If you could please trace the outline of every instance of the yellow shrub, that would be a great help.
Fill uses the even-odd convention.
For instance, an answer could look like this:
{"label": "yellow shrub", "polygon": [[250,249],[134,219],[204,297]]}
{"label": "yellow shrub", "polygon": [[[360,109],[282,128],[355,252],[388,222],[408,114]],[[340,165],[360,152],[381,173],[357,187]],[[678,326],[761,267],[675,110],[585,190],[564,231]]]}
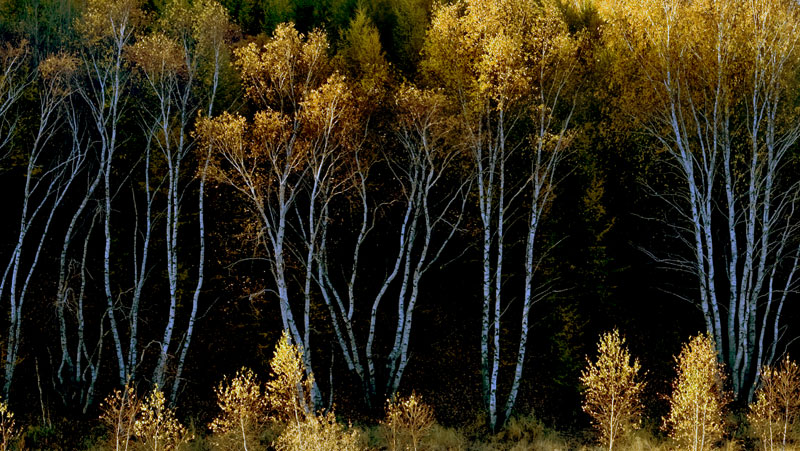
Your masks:
{"label": "yellow shrub", "polygon": [[337,422],[335,416],[332,412],[322,415],[308,415],[298,422],[291,423],[279,438],[274,445],[278,451],[359,451],[367,448],[361,443],[359,431],[352,428],[348,429]]}
{"label": "yellow shrub", "polygon": [[231,380],[225,378],[215,390],[217,397],[217,403],[221,411],[219,415],[210,423],[209,428],[216,434],[234,433],[240,435],[242,444],[246,451],[248,447],[248,438],[253,436],[259,425],[263,423],[265,419],[266,401],[262,392],[261,385],[253,371],[247,368],[241,368]]}
{"label": "yellow shrub", "polygon": [[390,450],[394,451],[408,447],[416,451],[421,440],[435,423],[432,408],[423,402],[421,398],[413,392],[409,397],[396,400],[387,404],[387,414],[384,423],[384,428]]}
{"label": "yellow shrub", "polygon": [[790,432],[792,430],[800,410],[800,369],[796,363],[790,360],[787,355],[779,367],[763,367],[761,373],[761,385],[756,395],[756,401],[751,404],[748,419],[752,428],[760,440],[763,449],[771,450],[779,446],[783,449],[793,441]]}
{"label": "yellow shrub", "polygon": [[710,449],[721,440],[724,426],[723,411],[729,399],[724,387],[724,373],[718,362],[714,342],[708,335],[701,334],[685,344],[677,360],[677,377],[673,383],[673,391],[670,401],[670,411],[665,420],[665,428],[670,431],[670,436],[684,449],[701,450]]}
{"label": "yellow shrub", "polygon": [[298,423],[309,413],[313,414],[312,410],[313,406],[310,397],[313,381],[313,377],[306,377],[306,371],[302,356],[302,349],[290,343],[288,332],[284,331],[278,343],[270,364],[272,372],[272,379],[266,383],[266,399],[269,407],[277,417],[278,420],[288,420]]}
{"label": "yellow shrub", "polygon": [[641,408],[640,396],[645,384],[639,378],[640,365],[637,358],[632,363],[629,352],[625,346],[625,339],[619,336],[619,331],[615,329],[611,332],[602,335],[598,344],[598,356],[595,362],[587,360],[588,366],[581,374],[581,381],[584,386],[584,397],[583,410],[592,417],[593,423],[600,433],[603,441],[607,444],[608,449],[613,449],[616,440],[629,431],[640,428]]}
{"label": "yellow shrub", "polygon": [[140,402],[133,386],[128,383],[121,390],[117,389],[104,400],[100,406],[102,413],[100,419],[112,431],[114,439],[114,449],[119,450],[127,450],[129,446],[131,436],[134,436],[134,427],[140,408]]}
{"label": "yellow shrub", "polygon": [[15,426],[14,413],[9,408],[8,404],[4,401],[0,401],[0,439],[3,441],[0,444],[2,451],[9,449],[19,436],[19,432]]}
{"label": "yellow shrub", "polygon": [[191,439],[185,427],[179,423],[172,408],[166,407],[164,394],[156,386],[140,405],[139,416],[134,425],[134,434],[146,448],[154,451],[169,450],[177,449],[180,444]]}

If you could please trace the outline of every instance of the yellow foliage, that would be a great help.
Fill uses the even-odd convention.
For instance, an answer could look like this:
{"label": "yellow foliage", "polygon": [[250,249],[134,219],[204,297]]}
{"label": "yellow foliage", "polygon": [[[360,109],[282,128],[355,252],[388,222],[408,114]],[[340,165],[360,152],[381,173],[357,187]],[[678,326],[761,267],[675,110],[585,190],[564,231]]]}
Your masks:
{"label": "yellow foliage", "polygon": [[286,23],[278,25],[269,41],[260,48],[254,42],[235,51],[237,59],[235,63],[241,74],[245,91],[248,97],[262,107],[272,107],[282,111],[294,109],[308,91],[316,87],[325,80],[330,72],[330,62],[327,54],[329,46],[326,33],[316,30],[311,32],[307,37],[297,31],[291,23]]}
{"label": "yellow foliage", "polygon": [[16,427],[14,417],[14,413],[10,410],[7,402],[0,400],[0,441],[0,448],[4,451],[10,448],[20,435],[18,430]]}
{"label": "yellow foliage", "polygon": [[143,70],[149,79],[156,83],[166,78],[186,71],[186,67],[184,55],[184,51],[177,41],[160,32],[156,32],[139,39],[129,50],[129,54],[132,61]]}
{"label": "yellow foliage", "polygon": [[780,446],[783,449],[792,444],[792,438],[791,433],[800,412],[800,367],[787,356],[781,363],[779,367],[764,367],[761,371],[760,387],[756,394],[756,401],[751,404],[748,416],[748,421],[759,439],[764,450],[771,450]]}
{"label": "yellow foliage", "polygon": [[134,434],[134,428],[140,409],[140,401],[133,386],[129,382],[121,389],[114,390],[100,405],[101,414],[100,419],[113,433],[115,449],[128,449],[128,445],[131,438]]}
{"label": "yellow foliage", "polygon": [[343,451],[358,451],[366,449],[361,440],[359,431],[353,428],[349,430],[337,422],[335,416],[332,412],[322,415],[309,415],[298,422],[291,423],[275,442],[274,446],[279,451],[328,451],[332,450]]}
{"label": "yellow foliage", "polygon": [[176,449],[184,442],[193,439],[184,426],[177,419],[173,408],[166,406],[163,392],[156,386],[150,394],[144,399],[139,408],[139,415],[134,424],[133,430],[134,434],[143,444],[146,448],[155,451]]}
{"label": "yellow foliage", "polygon": [[432,408],[422,401],[421,397],[412,392],[410,396],[387,403],[386,418],[383,424],[390,450],[394,451],[402,449],[412,449],[416,451],[421,441],[427,434],[435,422]]}
{"label": "yellow foliage", "polygon": [[601,336],[598,345],[598,356],[595,362],[587,360],[588,366],[582,372],[581,381],[584,386],[584,397],[583,410],[590,415],[604,442],[612,449],[617,440],[631,430],[640,428],[641,406],[640,397],[645,384],[639,379],[640,365],[637,358],[632,361],[628,350],[625,346],[625,339],[619,335],[619,331],[615,329]]}
{"label": "yellow foliage", "polygon": [[545,85],[563,76],[565,67],[574,67],[580,37],[571,37],[562,16],[553,2],[529,0],[463,0],[458,2],[438,5],[435,9],[423,52],[425,58],[422,64],[424,73],[454,92],[470,95],[477,104],[482,104],[484,100],[493,100],[499,108],[508,109],[516,102],[524,98],[539,100],[538,95],[544,94]]}
{"label": "yellow foliage", "polygon": [[72,55],[63,52],[54,55],[50,55],[39,64],[39,71],[46,86],[50,93],[56,96],[67,96],[73,91],[72,78],[78,70],[78,60]]}
{"label": "yellow foliage", "polygon": [[665,420],[665,427],[682,449],[702,450],[711,449],[721,440],[724,426],[723,412],[728,402],[729,397],[724,387],[724,374],[722,366],[718,362],[714,342],[707,334],[701,334],[691,339],[689,343],[685,344],[677,360],[677,376],[673,383],[673,392],[670,398],[670,411]]}
{"label": "yellow foliage", "polygon": [[93,45],[104,39],[118,40],[130,35],[132,29],[144,19],[144,14],[141,9],[141,0],[88,0],[86,12],[75,21],[75,28],[84,41],[85,45]]}
{"label": "yellow foliage", "polygon": [[266,397],[268,406],[278,420],[292,422],[297,426],[309,416],[313,416],[313,405],[310,398],[313,377],[306,377],[306,371],[302,356],[302,349],[290,343],[289,334],[284,330],[270,362],[272,379],[266,383]]}
{"label": "yellow foliage", "polygon": [[261,384],[253,371],[247,368],[241,368],[231,380],[226,377],[215,390],[218,405],[221,411],[219,415],[210,423],[209,428],[216,434],[224,434],[232,431],[241,434],[243,446],[247,449],[248,438],[260,424],[264,422],[266,411],[266,401],[262,392]]}

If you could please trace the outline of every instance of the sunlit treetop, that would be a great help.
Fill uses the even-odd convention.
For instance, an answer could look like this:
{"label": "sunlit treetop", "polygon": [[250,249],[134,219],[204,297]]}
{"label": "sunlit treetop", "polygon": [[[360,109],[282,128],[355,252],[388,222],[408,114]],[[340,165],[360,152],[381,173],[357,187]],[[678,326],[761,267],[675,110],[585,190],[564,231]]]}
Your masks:
{"label": "sunlit treetop", "polygon": [[171,76],[185,72],[186,68],[186,63],[184,56],[183,49],[178,42],[161,32],[156,32],[139,39],[129,50],[130,58],[144,71],[148,78],[155,81]]}
{"label": "sunlit treetop", "polygon": [[578,38],[569,35],[568,27],[556,5],[551,2],[541,2],[530,0],[505,0],[498,2],[483,0],[464,0],[439,7],[434,11],[431,25],[423,51],[425,58],[422,64],[423,72],[435,82],[463,95],[471,95],[492,100],[504,109],[526,96],[537,94],[537,81],[557,69],[561,61],[573,60],[578,47]]}
{"label": "sunlit treetop", "polygon": [[137,0],[88,0],[86,11],[83,16],[76,19],[75,28],[79,35],[86,45],[91,45],[105,39],[122,40],[131,34],[136,27],[144,20],[145,16],[141,8],[141,2]]}
{"label": "sunlit treetop", "polygon": [[312,31],[306,36],[298,32],[292,24],[279,24],[269,41],[260,48],[255,42],[236,50],[236,65],[240,72],[247,97],[261,107],[268,106],[282,110],[288,108],[296,108],[305,93],[323,83],[331,72],[330,61],[328,56],[329,42],[325,33],[318,30]]}

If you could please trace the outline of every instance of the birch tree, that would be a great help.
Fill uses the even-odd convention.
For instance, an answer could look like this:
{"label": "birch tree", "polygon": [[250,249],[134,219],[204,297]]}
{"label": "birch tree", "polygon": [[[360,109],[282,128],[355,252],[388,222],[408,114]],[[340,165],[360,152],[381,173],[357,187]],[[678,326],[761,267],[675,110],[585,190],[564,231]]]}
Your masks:
{"label": "birch tree", "polygon": [[[188,184],[193,180],[186,177],[187,167],[186,158],[191,155],[195,142],[189,134],[189,126],[199,108],[211,113],[217,87],[225,36],[230,27],[225,10],[216,1],[206,1],[190,6],[178,0],[174,0],[167,8],[155,32],[141,38],[131,49],[130,53],[139,68],[155,100],[147,122],[148,148],[146,168],[148,176],[150,169],[150,147],[154,148],[158,159],[166,170],[157,186],[163,187],[165,199],[165,220],[164,235],[169,301],[163,335],[159,342],[159,350],[153,376],[154,383],[165,387],[168,364],[173,363],[182,370],[197,315],[199,298],[202,282],[205,234],[201,216],[198,278],[185,331],[186,336],[176,359],[172,350],[173,337],[180,329],[178,325],[181,288],[179,284],[180,275],[179,254],[186,240],[179,232]],[[131,323],[130,362],[136,361],[137,351],[136,327],[141,293],[141,278],[135,290],[131,311]],[[145,274],[148,270],[146,262],[151,226],[151,210],[153,201],[146,176],[147,210],[146,215],[145,242],[139,274]],[[211,67],[210,94],[204,96],[201,91],[204,86],[199,78],[201,63]],[[180,374],[176,374],[169,399],[175,401],[180,386]],[[200,209],[202,215],[202,197]]]}
{"label": "birch tree", "polygon": [[[218,118],[202,120],[197,129],[205,144],[213,148],[209,165],[209,177],[232,186],[251,206],[257,226],[257,243],[266,251],[270,272],[275,283],[284,329],[289,331],[293,342],[304,349],[303,357],[306,371],[312,375],[310,307],[306,282],[302,305],[293,301],[287,260],[293,251],[288,235],[295,205],[305,186],[310,160],[324,157],[328,145],[339,131],[337,119],[347,107],[345,87],[342,77],[332,73],[327,54],[328,44],[326,34],[315,30],[307,36],[298,33],[290,23],[277,26],[270,40],[260,48],[254,43],[237,50],[235,63],[241,74],[247,97],[259,110],[250,122],[242,116],[225,113]],[[321,396],[316,382],[312,387],[312,398],[315,406],[321,406]],[[317,166],[325,170],[327,165]]]}
{"label": "birch tree", "polygon": [[[391,94],[395,100],[395,136],[399,145],[397,151],[378,156],[358,147],[351,155],[350,185],[346,194],[359,214],[354,218],[357,235],[349,240],[345,250],[330,251],[334,246],[327,242],[328,229],[324,230],[318,253],[318,279],[322,296],[329,310],[337,339],[349,370],[357,375],[361,383],[368,407],[377,407],[382,399],[395,397],[409,361],[409,346],[415,308],[420,298],[420,284],[424,276],[439,260],[448,244],[458,231],[463,220],[470,178],[461,168],[465,157],[453,143],[454,123],[447,114],[449,102],[442,93],[404,85]],[[364,267],[374,262],[364,260],[383,200],[377,198],[371,185],[377,166],[385,164],[398,195],[390,201],[396,206],[385,214],[391,222],[391,234],[393,246],[386,251],[388,264],[379,280],[366,282],[363,275]],[[354,255],[344,268],[332,270],[331,255]],[[358,332],[357,322],[361,311],[365,311],[369,317],[366,337]],[[393,326],[387,327],[380,320],[392,311]],[[381,350],[381,341],[389,345]],[[335,231],[344,236],[345,231]]]}
{"label": "birch tree", "polygon": [[75,142],[64,150],[50,143],[64,123],[60,109],[71,92],[69,80],[76,68],[76,62],[69,56],[62,55],[49,57],[41,63],[38,69],[38,84],[39,122],[33,134],[29,147],[20,149],[18,157],[23,161],[21,199],[16,241],[0,280],[0,298],[7,300],[9,307],[9,323],[4,344],[5,354],[3,395],[7,400],[20,355],[25,301],[54,217],[85,161],[87,153],[84,148]]}
{"label": "birch tree", "polygon": [[[89,255],[89,245],[100,211],[89,206],[102,178],[103,171],[100,167],[91,168],[89,161],[83,169],[86,179],[86,185],[72,213],[64,235],[58,260],[58,278],[56,295],[55,310],[59,334],[59,342],[61,354],[53,380],[55,392],[60,396],[62,404],[68,407],[76,407],[85,413],[94,400],[94,392],[101,362],[104,333],[103,325],[104,317],[98,324],[99,331],[92,347],[86,333],[87,323],[85,303],[88,286],[87,259]],[[90,147],[84,136],[84,123],[73,95],[69,104],[65,106],[65,115],[73,148]],[[81,228],[86,230],[83,240],[83,245],[77,249],[78,256],[72,257],[73,242],[81,237]]]}
{"label": "birch tree", "polygon": [[[465,144],[470,150],[479,203],[483,273],[482,288],[481,368],[483,394],[491,429],[497,429],[511,415],[521,380],[527,345],[530,312],[534,303],[547,295],[546,282],[536,282],[534,277],[538,263],[537,235],[542,217],[552,197],[557,168],[564,156],[570,139],[569,127],[574,103],[574,91],[570,85],[575,79],[579,38],[570,35],[555,4],[512,0],[497,2],[470,0],[439,6],[435,11],[424,49],[423,66],[432,82],[442,86],[458,101]],[[513,340],[517,347],[512,383],[504,402],[498,391],[502,331],[501,314],[509,304],[504,277],[508,271],[506,253],[509,226],[520,219],[525,223],[525,249],[521,268],[525,278],[519,290],[521,300],[521,331]],[[532,132],[529,137],[521,139],[522,123],[530,123]],[[526,165],[525,173],[518,177],[510,168],[517,165]]]}
{"label": "birch tree", "polygon": [[31,77],[26,67],[30,51],[28,43],[24,41],[16,45],[6,42],[0,42],[0,74],[3,74],[0,78],[0,161],[8,155],[5,149],[14,134],[17,116],[13,110],[31,81]]}
{"label": "birch tree", "polygon": [[798,6],[792,2],[767,0],[757,2],[707,1],[686,3],[675,1],[609,2],[607,15],[619,54],[626,60],[632,77],[629,113],[638,117],[663,149],[680,183],[671,193],[662,193],[678,215],[673,224],[687,252],[657,257],[671,267],[692,275],[697,281],[697,294],[689,296],[701,309],[708,332],[718,344],[719,359],[729,367],[734,394],[741,399],[751,399],[761,366],[772,364],[782,332],[781,318],[786,299],[795,291],[798,244],[796,240],[798,185],[785,176],[789,150],[800,136],[794,95],[798,71]]}
{"label": "birch tree", "polygon": [[124,386],[134,370],[130,365],[135,365],[126,354],[124,347],[124,332],[121,322],[117,320],[120,307],[115,300],[111,282],[112,201],[117,188],[112,181],[114,157],[119,145],[118,127],[124,108],[124,96],[129,76],[125,58],[125,51],[132,42],[135,30],[144,18],[138,0],[89,0],[84,16],[76,21],[76,28],[82,44],[80,51],[83,79],[79,91],[89,112],[93,131],[96,135],[98,155],[103,176],[103,225],[104,239],[103,262],[103,283],[106,306],[117,364],[118,383]]}

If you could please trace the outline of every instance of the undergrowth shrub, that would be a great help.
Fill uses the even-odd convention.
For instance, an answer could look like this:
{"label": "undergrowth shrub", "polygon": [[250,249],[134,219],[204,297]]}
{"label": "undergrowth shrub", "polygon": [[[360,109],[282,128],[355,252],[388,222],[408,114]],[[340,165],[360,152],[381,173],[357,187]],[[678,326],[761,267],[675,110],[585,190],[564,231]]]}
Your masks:
{"label": "undergrowth shrub", "polygon": [[233,439],[241,444],[244,450],[248,450],[248,445],[253,444],[266,418],[266,400],[262,391],[261,384],[253,371],[247,368],[241,368],[232,379],[224,378],[215,390],[218,405],[220,412],[209,425],[209,429],[219,437],[215,441],[217,446],[227,448],[230,444],[228,439]]}
{"label": "undergrowth shrub", "polygon": [[800,367],[787,356],[781,363],[779,367],[762,367],[760,385],[755,400],[751,405],[747,417],[753,431],[760,442],[762,450],[772,450],[778,448],[785,449],[794,442],[792,435],[800,408]]}
{"label": "undergrowth shrub", "polygon": [[192,439],[187,430],[177,419],[174,410],[166,405],[164,395],[157,385],[140,405],[140,413],[134,424],[134,434],[146,449],[154,451],[165,451],[177,449],[182,444]]}
{"label": "undergrowth shrub", "polygon": [[422,401],[421,397],[412,392],[410,396],[387,403],[386,416],[384,423],[384,430],[390,450],[409,449],[417,450],[421,440],[428,432],[435,422],[432,408]]}
{"label": "undergrowth shrub", "polygon": [[532,414],[527,415],[514,416],[509,419],[501,431],[494,436],[484,449],[524,450],[539,450],[543,451],[572,449],[569,442],[556,431],[546,426],[542,421]]}
{"label": "undergrowth shrub", "polygon": [[333,412],[319,413],[314,411],[311,399],[311,392],[313,384],[313,375],[307,375],[301,348],[290,343],[288,333],[284,330],[270,363],[272,378],[266,383],[265,392],[266,404],[271,414],[273,422],[285,423],[286,427],[273,444],[276,449],[282,451],[326,451],[330,450],[355,451],[366,449],[358,429],[346,427],[338,423]]}
{"label": "undergrowth shrub", "polygon": [[721,441],[724,428],[724,420],[723,413],[729,398],[724,386],[724,372],[717,359],[714,341],[705,333],[691,339],[689,343],[684,345],[680,355],[676,360],[677,376],[673,383],[673,392],[670,398],[670,410],[664,424],[670,435],[682,449],[702,450],[711,449]]}
{"label": "undergrowth shrub", "polygon": [[114,390],[100,405],[101,413],[100,420],[111,431],[113,444],[113,448],[117,451],[124,451],[129,450],[130,440],[134,433],[134,428],[140,408],[140,401],[133,386],[129,382],[121,389]]}
{"label": "undergrowth shrub", "polygon": [[302,349],[290,343],[288,332],[284,331],[277,345],[270,363],[271,371],[271,379],[266,384],[265,394],[267,405],[277,421],[292,421],[298,424],[304,419],[307,414],[313,414],[313,404],[311,400],[311,391],[313,384],[313,376],[307,378],[305,365],[302,358]]}
{"label": "undergrowth shrub", "polygon": [[10,410],[7,402],[0,400],[0,438],[3,441],[0,444],[2,451],[5,451],[12,447],[19,437],[20,433],[16,426],[14,418],[14,413]]}
{"label": "undergrowth shrub", "polygon": [[360,451],[366,449],[359,431],[353,427],[348,428],[337,422],[336,417],[331,411],[326,414],[314,415],[308,415],[298,422],[292,422],[284,431],[276,441],[274,445],[277,451],[328,451],[332,450],[343,451]]}
{"label": "undergrowth shrub", "polygon": [[631,360],[631,356],[625,345],[625,339],[621,337],[618,330],[614,330],[601,336],[598,345],[598,354],[596,362],[587,359],[588,367],[582,372],[581,381],[584,387],[584,395],[583,410],[592,417],[592,422],[609,450],[613,449],[618,438],[627,433],[640,427],[642,406],[640,399],[645,383],[639,379],[640,365],[638,359]]}
{"label": "undergrowth shrub", "polygon": [[460,430],[452,428],[448,428],[435,424],[430,429],[422,441],[422,449],[433,451],[458,451],[468,449],[468,440]]}

